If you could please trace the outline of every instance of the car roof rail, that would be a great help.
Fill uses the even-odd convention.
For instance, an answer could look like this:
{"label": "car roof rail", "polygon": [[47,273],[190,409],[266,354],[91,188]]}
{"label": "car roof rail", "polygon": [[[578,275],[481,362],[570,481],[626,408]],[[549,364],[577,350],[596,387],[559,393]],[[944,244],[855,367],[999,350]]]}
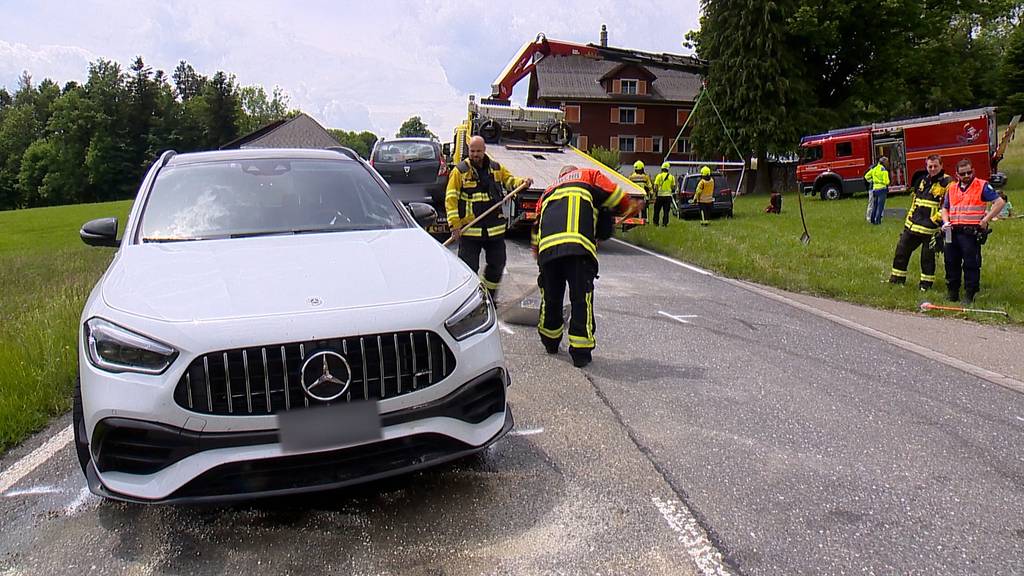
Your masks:
{"label": "car roof rail", "polygon": [[158,162],[160,167],[164,167],[171,158],[177,155],[177,152],[173,150],[168,150],[163,152],[160,157]]}
{"label": "car roof rail", "polygon": [[361,159],[358,153],[352,149],[347,147],[341,146],[332,146],[325,149],[343,154],[349,158],[357,161]]}

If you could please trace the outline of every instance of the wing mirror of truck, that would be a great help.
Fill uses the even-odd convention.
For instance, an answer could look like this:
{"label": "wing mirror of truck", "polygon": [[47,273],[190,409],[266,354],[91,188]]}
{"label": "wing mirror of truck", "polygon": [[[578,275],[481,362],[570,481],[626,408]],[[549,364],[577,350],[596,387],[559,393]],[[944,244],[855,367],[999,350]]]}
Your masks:
{"label": "wing mirror of truck", "polygon": [[436,222],[437,218],[437,213],[435,209],[428,204],[417,202],[412,202],[408,204],[408,208],[413,218],[420,226],[425,227]]}
{"label": "wing mirror of truck", "polygon": [[118,247],[119,243],[116,237],[117,236],[118,222],[117,218],[110,217],[92,220],[84,224],[80,230],[80,237],[84,243],[91,246],[112,247]]}

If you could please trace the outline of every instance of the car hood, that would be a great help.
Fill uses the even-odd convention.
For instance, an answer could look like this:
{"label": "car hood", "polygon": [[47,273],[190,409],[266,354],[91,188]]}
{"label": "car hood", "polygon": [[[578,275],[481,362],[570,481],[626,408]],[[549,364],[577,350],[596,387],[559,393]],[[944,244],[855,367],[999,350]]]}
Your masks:
{"label": "car hood", "polygon": [[332,233],[130,245],[122,248],[103,279],[102,297],[108,306],[127,313],[172,322],[217,320],[368,307],[430,300],[445,296],[473,278],[469,270],[437,242],[417,228],[385,231]]}

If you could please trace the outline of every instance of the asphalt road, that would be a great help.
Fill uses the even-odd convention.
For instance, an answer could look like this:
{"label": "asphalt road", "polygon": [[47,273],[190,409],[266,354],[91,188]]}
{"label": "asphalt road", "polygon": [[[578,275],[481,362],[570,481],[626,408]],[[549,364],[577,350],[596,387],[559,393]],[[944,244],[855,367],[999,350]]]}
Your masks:
{"label": "asphalt road", "polygon": [[[592,366],[575,370],[565,354],[547,356],[530,327],[502,324],[518,430],[477,458],[378,484],[306,497],[269,500],[228,507],[149,507],[106,502],[87,494],[69,444],[0,494],[0,576],[31,574],[446,574],[1024,574],[1024,396],[717,279],[615,243],[605,243],[596,297],[598,347]],[[533,284],[535,269],[523,244],[512,244],[503,300],[522,296]],[[2,474],[67,426],[66,418],[0,460]]]}

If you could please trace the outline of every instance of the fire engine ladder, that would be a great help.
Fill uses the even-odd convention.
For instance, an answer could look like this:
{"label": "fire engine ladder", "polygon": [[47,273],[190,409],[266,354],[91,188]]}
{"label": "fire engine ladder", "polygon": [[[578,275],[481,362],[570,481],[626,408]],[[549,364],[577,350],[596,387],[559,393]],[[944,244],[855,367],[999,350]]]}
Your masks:
{"label": "fire engine ladder", "polygon": [[1015,131],[1021,119],[1021,115],[1015,115],[1004,132],[999,144],[993,156],[993,169],[997,168],[999,162],[1003,159],[1006,147],[1008,146],[1009,142],[1013,140],[1015,135]]}

